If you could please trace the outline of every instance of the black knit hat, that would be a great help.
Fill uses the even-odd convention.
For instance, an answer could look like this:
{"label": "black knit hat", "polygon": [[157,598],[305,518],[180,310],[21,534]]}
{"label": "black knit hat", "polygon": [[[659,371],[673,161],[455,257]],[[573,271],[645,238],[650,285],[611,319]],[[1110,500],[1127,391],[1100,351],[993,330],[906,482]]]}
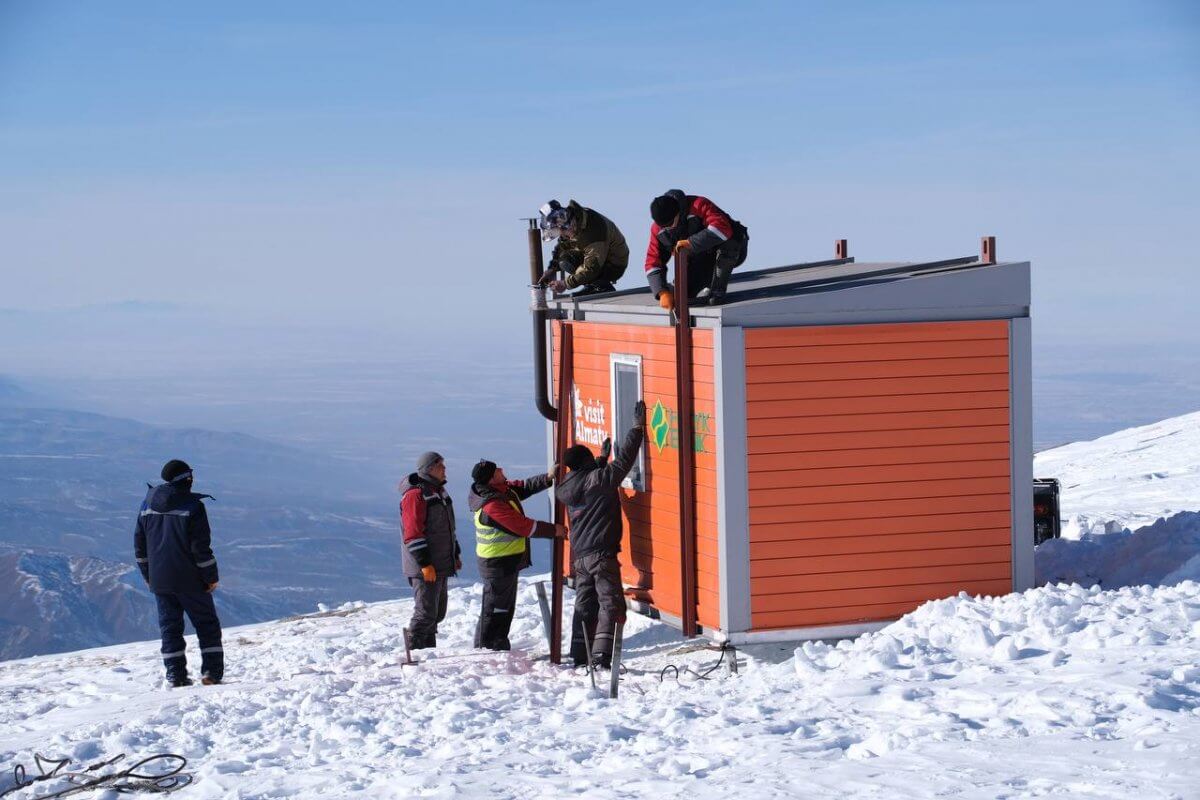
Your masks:
{"label": "black knit hat", "polygon": [[497,469],[497,465],[493,462],[482,458],[472,469],[471,474],[472,479],[476,484],[487,485],[491,481]]}
{"label": "black knit hat", "polygon": [[587,468],[595,464],[595,458],[592,452],[586,445],[580,444],[576,444],[567,449],[563,456],[563,463],[572,470],[578,470]]}
{"label": "black knit hat", "polygon": [[162,469],[161,474],[162,480],[172,483],[183,480],[190,480],[192,471],[190,467],[185,461],[174,459],[167,462]]}
{"label": "black knit hat", "polygon": [[680,205],[678,201],[675,197],[668,195],[661,195],[653,200],[650,206],[650,210],[653,221],[661,227],[669,225],[680,212]]}

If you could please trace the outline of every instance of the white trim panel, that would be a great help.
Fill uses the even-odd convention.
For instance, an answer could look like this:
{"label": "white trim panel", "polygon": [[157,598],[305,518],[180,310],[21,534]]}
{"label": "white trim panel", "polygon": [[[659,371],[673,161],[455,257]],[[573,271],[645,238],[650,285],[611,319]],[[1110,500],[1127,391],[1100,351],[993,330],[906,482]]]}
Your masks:
{"label": "white trim panel", "polygon": [[751,628],[748,480],[744,330],[738,327],[723,327],[714,332],[714,379],[717,428],[718,530],[720,626],[723,631],[742,632]]}
{"label": "white trim panel", "polygon": [[1033,481],[1031,339],[1031,319],[1027,317],[1010,320],[1009,328],[1010,376],[1010,450],[1012,485],[1011,492],[1012,514],[1012,591],[1020,592],[1033,587],[1035,579],[1034,556]]}

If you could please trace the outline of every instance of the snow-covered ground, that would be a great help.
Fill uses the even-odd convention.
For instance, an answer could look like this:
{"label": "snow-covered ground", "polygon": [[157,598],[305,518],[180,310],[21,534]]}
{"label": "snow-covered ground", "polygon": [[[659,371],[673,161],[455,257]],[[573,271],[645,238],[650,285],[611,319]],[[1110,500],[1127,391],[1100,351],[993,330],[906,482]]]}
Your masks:
{"label": "snow-covered ground", "polygon": [[1062,484],[1063,538],[1076,539],[1086,533],[1135,529],[1182,511],[1200,511],[1200,411],[1147,425],[1128,429],[1090,441],[1077,442],[1037,454],[1034,461],[1034,476],[1058,478]]}
{"label": "snow-covered ground", "polygon": [[[719,668],[697,679],[718,658],[658,623],[632,615],[626,637],[629,668],[616,701],[592,690],[585,674],[549,665],[532,583],[523,583],[511,654],[480,652],[470,647],[479,589],[455,587],[436,653],[419,652],[420,665],[404,668],[400,633],[412,608],[409,600],[348,606],[339,613],[243,627],[226,632],[230,683],[217,687],[161,689],[156,642],[0,663],[0,765],[31,761],[34,750],[87,764],[123,752],[136,757],[166,751],[187,755],[195,781],[180,798],[354,797],[371,798],[711,797],[900,798],[1200,798],[1200,585],[1190,563],[1200,543],[1200,513],[1179,514],[1143,530],[1066,540],[1039,549],[1039,574],[1076,570],[1090,586],[1054,583],[1000,598],[957,597],[930,603],[880,631],[847,643],[748,647],[736,677]],[[1153,514],[1200,510],[1185,452],[1200,458],[1200,414],[1108,438],[1109,445],[1073,445],[1039,456],[1038,473],[1065,477],[1064,507],[1091,520],[1150,521]],[[1156,473],[1176,488],[1151,499],[1140,476]],[[681,679],[658,677],[667,664],[681,667]],[[1120,472],[1136,457],[1143,465]],[[14,797],[42,794],[30,787]]]}

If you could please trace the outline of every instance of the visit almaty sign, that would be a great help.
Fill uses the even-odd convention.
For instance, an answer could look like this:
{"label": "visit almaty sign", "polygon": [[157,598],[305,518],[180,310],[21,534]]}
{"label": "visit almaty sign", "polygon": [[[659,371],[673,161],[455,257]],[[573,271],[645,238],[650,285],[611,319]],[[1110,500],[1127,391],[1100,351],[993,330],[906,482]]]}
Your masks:
{"label": "visit almaty sign", "polygon": [[[678,413],[657,400],[651,413],[649,423],[651,438],[659,454],[666,448],[679,449]],[[698,412],[693,414],[694,424],[694,452],[704,452],[705,438],[713,433],[711,414]]]}

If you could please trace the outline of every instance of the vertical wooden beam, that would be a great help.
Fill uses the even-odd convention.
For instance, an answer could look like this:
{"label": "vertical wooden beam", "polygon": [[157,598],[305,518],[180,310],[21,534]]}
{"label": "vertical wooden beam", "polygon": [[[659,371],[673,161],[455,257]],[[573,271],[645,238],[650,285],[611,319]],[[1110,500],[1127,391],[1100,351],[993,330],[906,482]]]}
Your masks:
{"label": "vertical wooden beam", "polygon": [[[573,419],[573,407],[571,401],[573,378],[573,327],[565,321],[559,321],[560,341],[557,399],[558,416],[555,432],[555,483],[553,517],[555,523],[565,525],[567,521],[567,511],[565,505],[560,499],[558,489],[565,475],[563,457],[567,448]],[[556,538],[552,544],[552,587],[550,639],[550,661],[554,664],[561,664],[562,644],[563,586],[565,577],[564,542]]]}
{"label": "vertical wooden beam", "polygon": [[696,558],[694,425],[692,336],[688,292],[688,249],[679,249],[675,255],[675,288],[677,321],[676,330],[679,493],[680,512],[681,610],[682,631],[685,637],[697,636],[697,579]]}

